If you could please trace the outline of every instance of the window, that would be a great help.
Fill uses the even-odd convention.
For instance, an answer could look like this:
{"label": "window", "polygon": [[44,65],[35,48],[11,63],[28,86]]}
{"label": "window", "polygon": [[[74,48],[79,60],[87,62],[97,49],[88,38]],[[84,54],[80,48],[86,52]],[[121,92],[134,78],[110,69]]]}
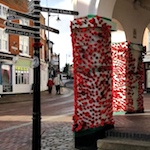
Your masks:
{"label": "window", "polygon": [[6,19],[8,7],[2,4],[0,4],[0,18]]}
{"label": "window", "polygon": [[7,51],[8,53],[8,35],[9,34],[5,33],[4,29],[0,28],[0,36],[1,34],[0,39],[0,49],[1,51],[5,51],[6,52]]}
{"label": "window", "polygon": [[2,14],[2,6],[0,4],[0,17]]}
{"label": "window", "polygon": [[23,41],[24,37],[22,36],[20,36],[19,39],[19,48],[22,53],[23,51],[23,46],[24,48],[23,44]]}
{"label": "window", "polygon": [[25,67],[16,67],[15,70],[16,80],[16,84],[29,84],[29,69]]}
{"label": "window", "polygon": [[44,46],[42,46],[41,50],[40,48],[41,54],[40,53],[41,57],[40,57],[43,61],[45,59],[45,55]]}
{"label": "window", "polygon": [[7,35],[3,29],[3,48],[4,50],[8,50],[8,33]]}
{"label": "window", "polygon": [[[29,37],[25,36],[19,36],[19,49],[21,53],[25,55],[29,55]],[[29,20],[24,18],[21,18],[20,20],[20,24],[24,25],[29,26]]]}
{"label": "window", "polygon": [[147,51],[150,52],[150,31],[148,34],[148,47]]}
{"label": "window", "polygon": [[3,7],[3,16],[7,17],[6,16],[7,11],[6,7]]}
{"label": "window", "polygon": [[44,29],[40,29],[40,38],[41,36],[44,40],[45,38],[45,30]]}
{"label": "window", "polygon": [[25,18],[21,18],[20,20],[20,24],[24,25],[29,26],[29,20]]}
{"label": "window", "polygon": [[2,41],[0,37],[0,51],[2,48]]}
{"label": "window", "polygon": [[24,36],[20,36],[19,39],[19,44],[20,42],[19,47],[20,51],[22,54],[29,55],[29,38]]}
{"label": "window", "polygon": [[7,65],[2,65],[2,83],[3,85],[10,84],[11,84],[11,66]]}

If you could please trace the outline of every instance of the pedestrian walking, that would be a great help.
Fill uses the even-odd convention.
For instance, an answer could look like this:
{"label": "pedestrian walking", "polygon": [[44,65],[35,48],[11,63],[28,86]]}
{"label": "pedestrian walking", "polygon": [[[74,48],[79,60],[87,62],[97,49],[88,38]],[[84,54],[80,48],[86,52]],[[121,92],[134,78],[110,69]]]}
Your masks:
{"label": "pedestrian walking", "polygon": [[56,94],[61,94],[60,88],[61,84],[61,77],[59,73],[56,74],[58,75],[54,78],[54,82],[56,90]]}
{"label": "pedestrian walking", "polygon": [[33,87],[34,89],[33,85],[35,84],[32,83],[30,91],[30,94],[33,93]]}
{"label": "pedestrian walking", "polygon": [[51,95],[52,91],[52,90],[54,83],[52,79],[53,78],[49,78],[48,83],[47,81],[48,90]]}

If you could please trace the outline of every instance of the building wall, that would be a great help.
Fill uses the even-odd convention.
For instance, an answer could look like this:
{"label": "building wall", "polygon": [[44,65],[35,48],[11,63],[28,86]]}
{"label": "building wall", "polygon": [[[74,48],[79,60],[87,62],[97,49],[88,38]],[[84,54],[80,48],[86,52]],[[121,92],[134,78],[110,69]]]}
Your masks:
{"label": "building wall", "polygon": [[20,0],[22,1],[16,0],[0,0],[0,4],[1,3],[8,6],[9,7],[15,10],[22,11],[23,12],[27,12],[28,11],[27,6],[27,4],[28,0]]}
{"label": "building wall", "polygon": [[[30,37],[29,38],[29,43],[28,47],[29,53],[28,55],[23,54],[20,50],[20,39],[19,35],[8,34],[8,51],[0,52],[0,64],[1,62],[0,69],[0,95],[4,94],[21,93],[30,93],[33,82],[33,65],[32,67],[33,53],[34,49],[33,47],[34,39]],[[48,77],[44,74],[47,74],[47,65],[45,61],[45,52],[46,46],[45,31],[42,31],[41,37],[41,41],[40,41],[43,45],[43,47],[40,51],[41,64],[46,69],[41,69],[41,90],[43,91],[47,89],[46,84]],[[27,0],[17,1],[19,0],[0,0],[0,4],[2,4],[8,7],[9,8],[22,12],[27,13],[28,11],[28,7]],[[6,21],[6,17],[2,19],[0,16],[0,28],[4,29],[5,25],[4,26],[4,21]],[[45,25],[45,19],[41,14],[40,22]],[[14,20],[11,22],[17,23],[21,22],[20,21],[20,20]],[[33,21],[30,20],[29,23],[30,26],[33,26]],[[4,74],[5,71],[9,75]],[[6,84],[5,80],[6,81],[8,82]]]}
{"label": "building wall", "polygon": [[[26,13],[28,11],[27,0],[17,1],[19,0],[8,0],[10,1],[6,0],[0,0],[0,3],[5,5],[9,8],[19,11]],[[13,54],[19,54],[19,36],[17,35],[9,35],[9,51]],[[1,21],[0,22],[3,24],[0,26],[4,28],[5,26],[3,25],[5,20],[0,18]],[[11,22],[18,23],[19,23],[19,20],[15,20]]]}
{"label": "building wall", "polygon": [[[40,50],[41,67],[41,90],[43,91],[47,89],[48,74],[48,64],[46,62],[46,36],[45,31],[44,29],[40,29],[40,37],[41,37],[40,41],[42,44],[43,45],[41,49]],[[44,25],[45,25],[45,19],[43,15],[41,13],[40,18],[40,23]]]}

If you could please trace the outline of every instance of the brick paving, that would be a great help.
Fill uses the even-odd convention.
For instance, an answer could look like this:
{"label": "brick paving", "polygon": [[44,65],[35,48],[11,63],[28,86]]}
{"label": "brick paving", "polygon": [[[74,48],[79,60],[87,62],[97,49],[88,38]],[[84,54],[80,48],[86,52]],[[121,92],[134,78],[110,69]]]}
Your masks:
{"label": "brick paving", "polygon": [[[64,122],[52,121],[50,122],[46,122],[42,123],[41,140],[41,150],[73,150],[74,148],[74,144],[73,133],[71,130],[72,123],[70,122]],[[12,150],[13,147],[13,150],[31,150],[32,148],[32,126],[31,124],[26,126],[18,128],[8,131],[2,132],[0,135],[0,150]]]}
{"label": "brick paving", "polygon": [[[72,125],[72,121],[71,116],[63,116],[63,117],[51,119],[52,120],[47,120],[42,122],[42,131],[41,146],[41,150],[75,150],[74,145],[74,138],[72,130],[71,132]],[[132,135],[139,136],[142,140],[142,137],[145,141],[147,138],[150,139],[149,135],[150,135],[150,104],[150,94],[145,94],[144,97],[145,113],[139,114],[118,115],[114,116],[115,123],[114,136],[119,135],[123,137],[128,137],[132,138],[134,136]],[[25,125],[9,131],[1,132],[0,135],[0,150],[12,150],[12,146],[14,150],[31,150],[32,144],[32,125],[31,123],[27,122],[23,122],[23,124],[29,123],[30,124]],[[19,100],[19,96],[18,95],[14,95],[14,96],[7,97],[0,99],[2,105],[3,101],[6,103],[10,101],[16,102],[16,98],[13,100],[13,97],[17,97],[17,100]],[[23,102],[23,96],[24,98],[28,95],[26,94],[20,96]],[[65,90],[65,94],[68,94],[70,91]],[[47,94],[47,92],[43,93],[41,94]],[[110,131],[108,134],[111,134],[111,129]],[[13,137],[9,136],[11,135],[15,135]],[[29,96],[32,97],[32,94]],[[7,98],[7,102],[5,101]],[[52,97],[54,96],[53,94]]]}
{"label": "brick paving", "polygon": [[[51,118],[45,120],[43,119],[41,123],[41,150],[74,150],[74,141],[72,129],[72,116],[61,116],[57,117]],[[0,150],[31,150],[32,148],[32,122],[27,121],[25,122],[22,121],[19,127],[18,122],[14,121],[16,122],[10,122],[10,124],[7,124],[7,127],[2,124],[0,124]],[[6,95],[0,98],[0,104],[15,103],[19,102],[30,101],[34,98],[32,94],[19,94],[17,95]],[[65,88],[64,89],[62,95],[55,95],[55,89],[51,95],[46,91],[41,93],[41,97],[44,97],[44,99],[51,97],[52,99],[59,96],[61,97],[65,97],[70,95],[72,91],[72,90]],[[10,127],[15,127],[16,125],[16,128],[12,128]],[[4,120],[3,123],[5,123]]]}

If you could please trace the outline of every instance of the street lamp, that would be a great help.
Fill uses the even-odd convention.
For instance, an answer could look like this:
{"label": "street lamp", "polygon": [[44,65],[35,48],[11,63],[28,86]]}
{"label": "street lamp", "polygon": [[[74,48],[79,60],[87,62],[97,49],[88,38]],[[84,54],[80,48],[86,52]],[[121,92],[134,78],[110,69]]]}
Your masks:
{"label": "street lamp", "polygon": [[66,66],[67,64],[67,53],[66,55]]}
{"label": "street lamp", "polygon": [[[50,40],[50,34],[48,30],[48,54],[49,58],[48,69],[48,76],[51,77],[52,77],[52,72],[53,70],[52,71],[53,66],[52,62],[53,48],[53,44],[55,44],[51,41]],[[57,17],[56,21],[60,21],[59,15],[51,15],[49,11],[48,14],[48,27],[50,22],[50,17],[53,16],[57,16]]]}
{"label": "street lamp", "polygon": [[[49,27],[50,18],[51,16],[55,17],[53,16],[57,16],[56,22],[57,21],[61,21],[59,17],[59,15],[51,15],[49,11],[48,14],[48,25]],[[48,41],[50,39],[50,35],[48,30]],[[49,49],[49,44],[48,47]]]}
{"label": "street lamp", "polygon": [[60,54],[56,54],[56,53],[52,55],[52,59],[53,73],[55,77],[56,73],[60,71]]}
{"label": "street lamp", "polygon": [[52,59],[53,49],[53,45],[54,43],[53,42],[48,40],[49,49],[48,50],[48,57],[49,57],[48,61],[49,59],[48,64],[48,76],[49,78],[53,78],[53,68]]}
{"label": "street lamp", "polygon": [[71,56],[67,54],[66,55],[66,66],[67,64],[67,58]]}
{"label": "street lamp", "polygon": [[58,71],[60,71],[60,54],[58,54]]}

